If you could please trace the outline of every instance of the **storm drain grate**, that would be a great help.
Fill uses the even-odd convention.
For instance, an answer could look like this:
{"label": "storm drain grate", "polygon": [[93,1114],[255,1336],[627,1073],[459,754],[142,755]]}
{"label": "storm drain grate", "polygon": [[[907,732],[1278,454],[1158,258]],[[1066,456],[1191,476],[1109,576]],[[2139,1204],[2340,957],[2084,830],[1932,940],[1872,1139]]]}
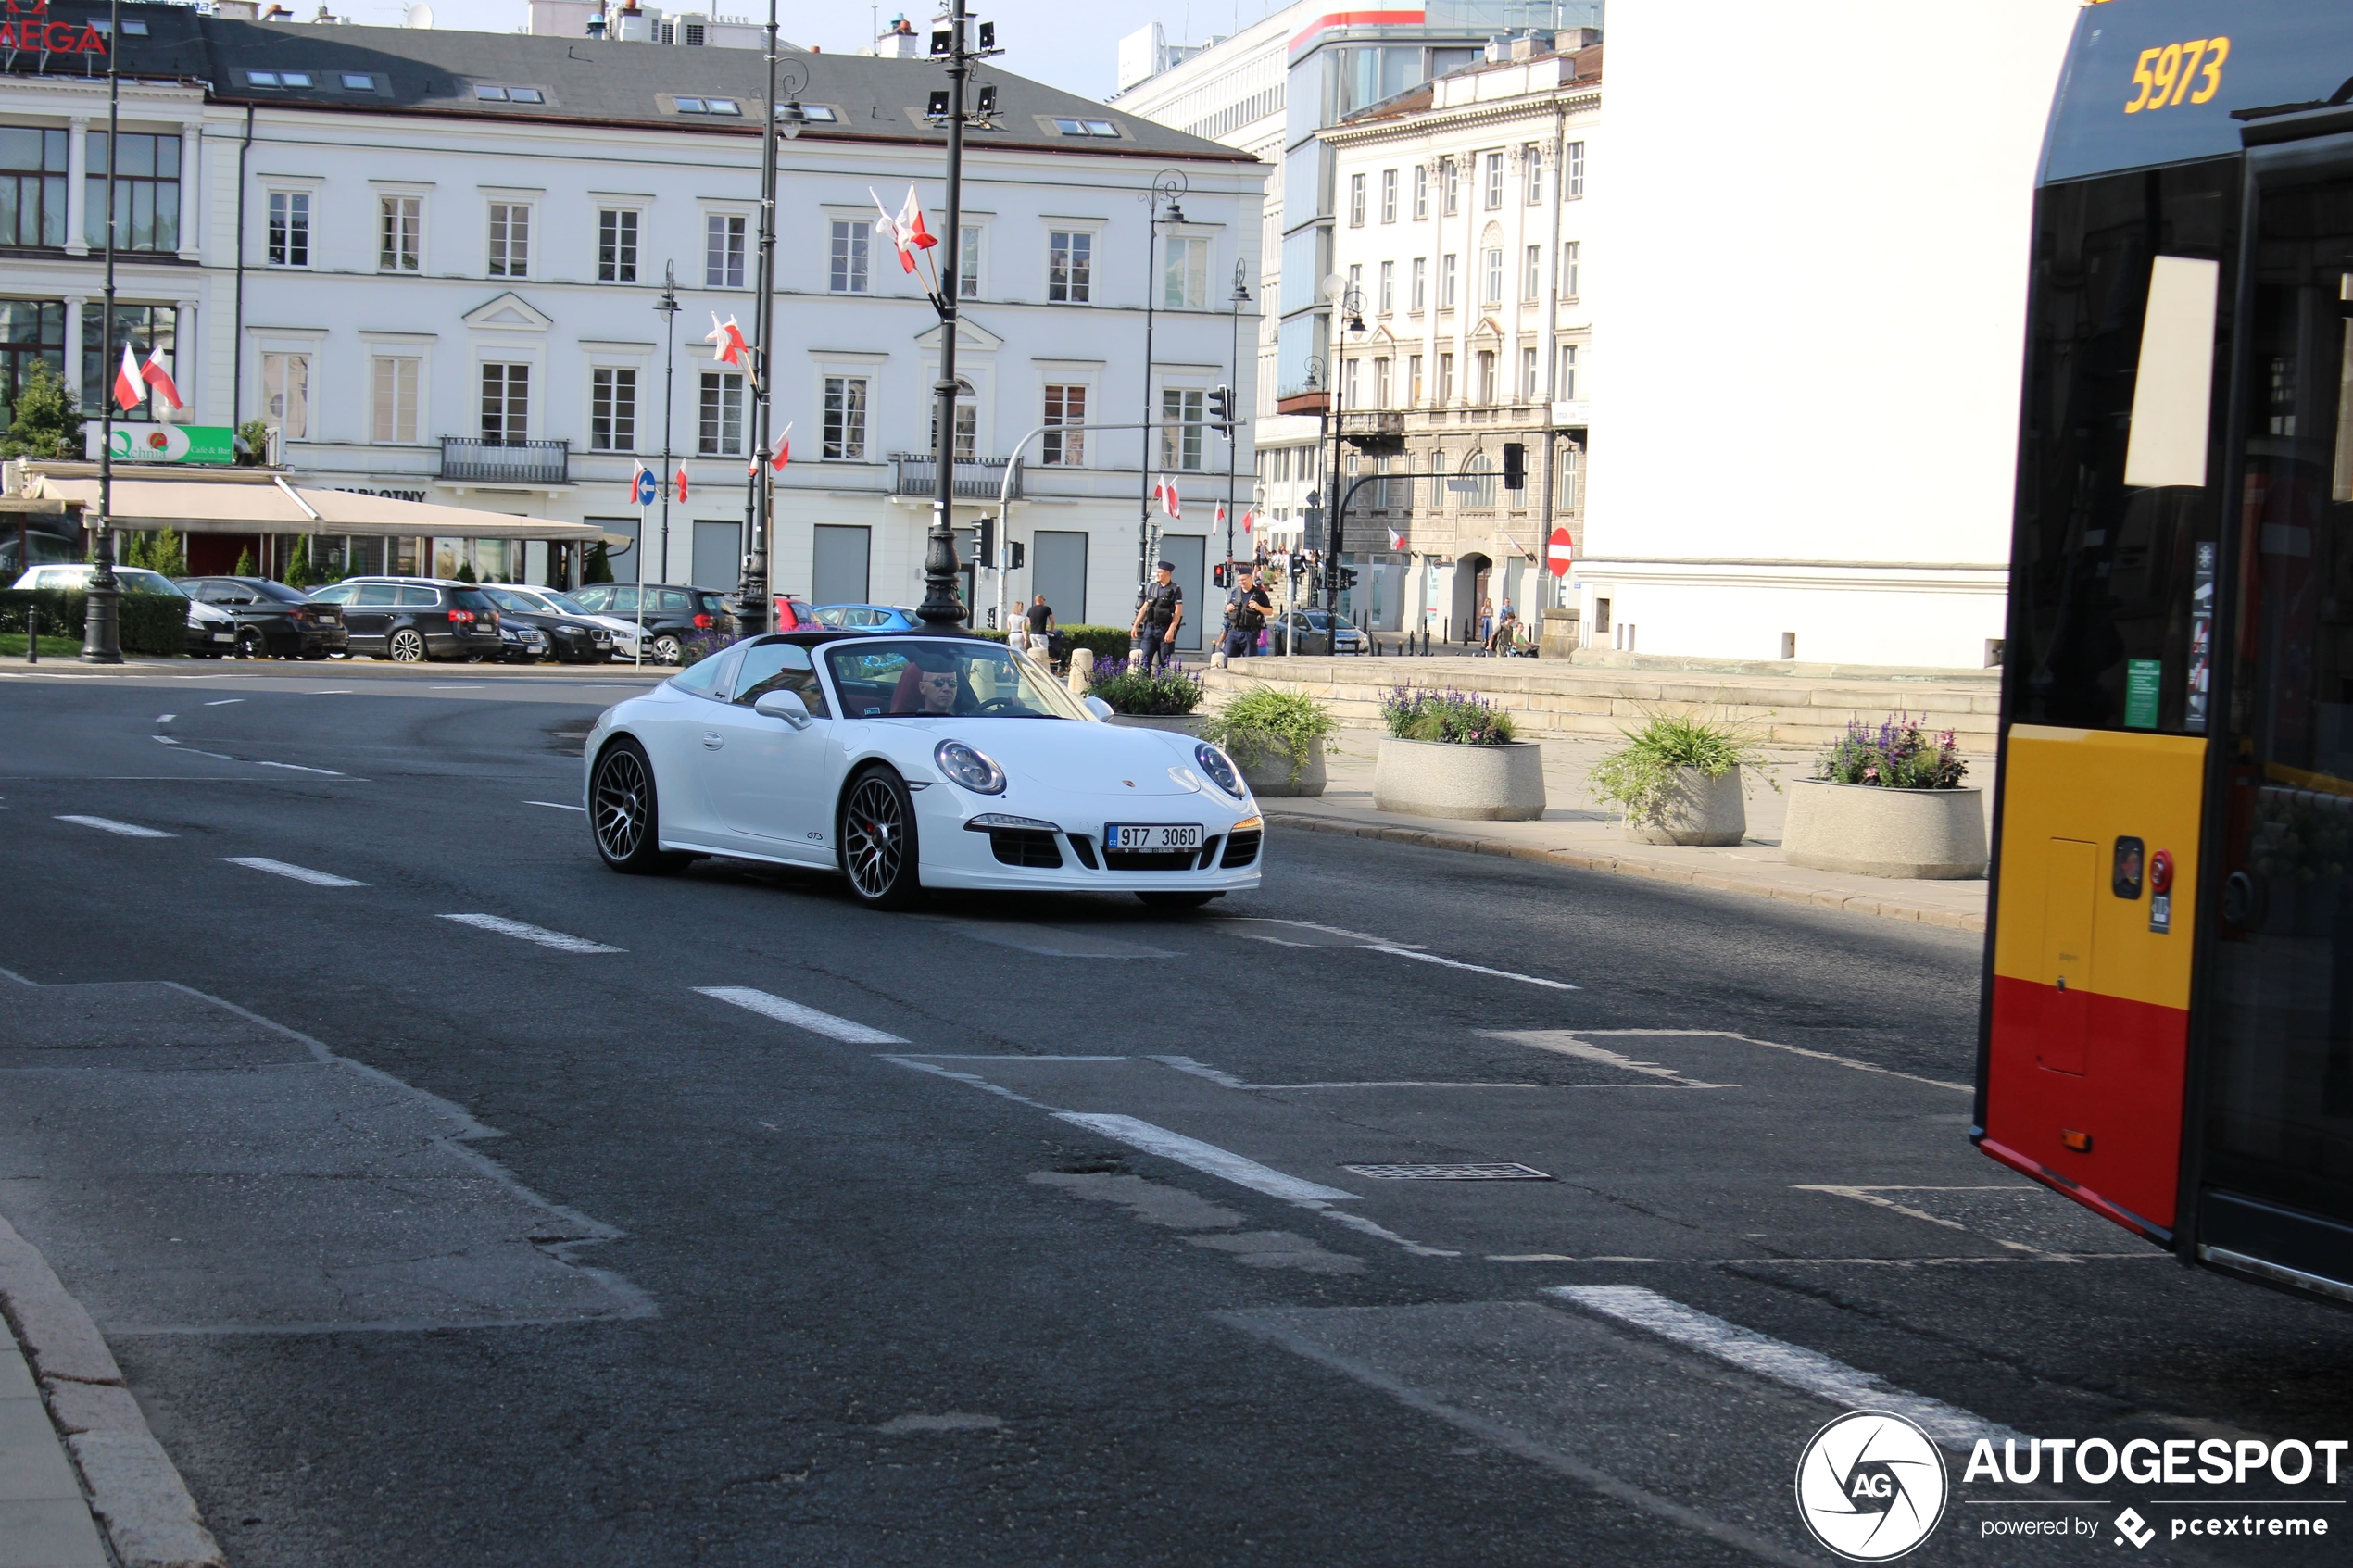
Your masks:
{"label": "storm drain grate", "polygon": [[1554,1179],[1550,1174],[1520,1163],[1468,1163],[1461,1164],[1346,1164],[1340,1168],[1366,1178],[1384,1180],[1479,1181],[1542,1181]]}

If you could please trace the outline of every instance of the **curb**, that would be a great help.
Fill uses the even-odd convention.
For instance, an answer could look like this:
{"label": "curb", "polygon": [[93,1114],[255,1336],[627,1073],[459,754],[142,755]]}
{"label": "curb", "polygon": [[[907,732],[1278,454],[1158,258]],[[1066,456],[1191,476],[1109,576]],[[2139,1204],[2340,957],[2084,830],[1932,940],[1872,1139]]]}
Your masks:
{"label": "curb", "polygon": [[1541,847],[1462,834],[1365,823],[1276,810],[1262,810],[1268,823],[1314,833],[1374,839],[1435,848],[1490,855],[1552,865],[1636,877],[1964,931],[1984,932],[1984,916],[1926,909],[1866,895],[1850,895],[1666,866],[1643,860]]}
{"label": "curb", "polygon": [[0,1218],[0,1303],[31,1367],[58,1435],[81,1474],[88,1501],[122,1568],[225,1568],[225,1557],[202,1519],[175,1465],[152,1434],[105,1341],[85,1310],[69,1295],[34,1247]]}

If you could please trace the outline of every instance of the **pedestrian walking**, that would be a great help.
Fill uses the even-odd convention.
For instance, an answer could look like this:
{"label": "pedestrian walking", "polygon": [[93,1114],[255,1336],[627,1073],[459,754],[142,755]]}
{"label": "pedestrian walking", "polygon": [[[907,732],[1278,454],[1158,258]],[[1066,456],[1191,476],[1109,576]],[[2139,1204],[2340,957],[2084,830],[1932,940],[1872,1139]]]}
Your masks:
{"label": "pedestrian walking", "polygon": [[1034,596],[1032,604],[1023,612],[1030,637],[1042,641],[1057,627],[1052,609],[1046,603],[1042,592]]}
{"label": "pedestrian walking", "polygon": [[1481,596],[1478,613],[1478,633],[1481,645],[1491,645],[1494,623],[1494,608],[1492,598]]}
{"label": "pedestrian walking", "polygon": [[1164,559],[1157,563],[1153,583],[1147,587],[1130,633],[1142,653],[1142,668],[1147,674],[1175,659],[1176,641],[1184,615],[1181,590],[1173,581],[1175,563]]}
{"label": "pedestrian walking", "polygon": [[1228,595],[1223,648],[1228,658],[1248,657],[1256,651],[1273,608],[1272,597],[1256,580],[1254,563],[1243,562],[1239,566],[1237,583]]}

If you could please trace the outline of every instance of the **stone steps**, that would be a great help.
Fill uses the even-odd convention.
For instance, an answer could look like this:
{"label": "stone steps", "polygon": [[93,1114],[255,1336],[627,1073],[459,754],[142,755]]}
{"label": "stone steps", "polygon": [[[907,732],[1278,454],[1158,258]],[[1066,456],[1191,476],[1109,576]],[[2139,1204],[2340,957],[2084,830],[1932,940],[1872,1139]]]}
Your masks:
{"label": "stone steps", "polygon": [[1353,658],[1257,658],[1202,671],[1214,702],[1259,682],[1318,697],[1343,726],[1378,727],[1380,693],[1399,683],[1475,691],[1511,713],[1524,738],[1615,738],[1653,714],[1708,710],[1750,732],[1759,744],[1810,748],[1831,743],[1854,721],[1873,724],[1900,710],[1934,730],[1952,730],[1963,754],[1990,755],[1995,748],[1999,697],[1998,674],[1896,677],[1608,668],[1551,661],[1448,658],[1396,659]]}

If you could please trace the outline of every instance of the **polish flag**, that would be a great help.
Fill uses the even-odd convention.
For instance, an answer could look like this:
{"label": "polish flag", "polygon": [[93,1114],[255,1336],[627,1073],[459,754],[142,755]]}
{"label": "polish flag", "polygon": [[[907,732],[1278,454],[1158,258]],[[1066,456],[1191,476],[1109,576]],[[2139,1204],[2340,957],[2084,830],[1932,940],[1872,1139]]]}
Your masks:
{"label": "polish flag", "polygon": [[748,345],[734,316],[723,325],[712,312],[713,330],[704,340],[715,345],[715,362],[730,364],[749,374]]}
{"label": "polish flag", "polygon": [[674,477],[675,498],[678,503],[683,504],[688,500],[689,487],[688,475],[682,463],[678,465]]}
{"label": "polish flag", "polygon": [[142,376],[137,359],[130,343],[126,340],[123,350],[123,357],[113,388],[115,399],[126,413],[136,408],[147,395],[147,389]]}
{"label": "polish flag", "polygon": [[904,255],[909,248],[926,249],[936,245],[938,242],[926,229],[915,187],[911,183],[906,200],[895,220],[897,241]]}
{"label": "polish flag", "polygon": [[777,437],[770,460],[770,466],[776,471],[781,472],[787,467],[789,460],[789,434],[793,426],[789,421]]}
{"label": "polish flag", "polygon": [[638,496],[641,477],[646,471],[642,461],[634,461],[628,483],[629,505],[639,505]]}
{"label": "polish flag", "polygon": [[1240,527],[1246,535],[1252,532],[1254,525],[1254,509],[1245,508],[1240,521]]}
{"label": "polish flag", "polygon": [[1153,494],[1156,501],[1164,514],[1173,520],[1181,519],[1181,501],[1176,486],[1173,481],[1164,476],[1156,486]]}
{"label": "polish flag", "polygon": [[157,396],[176,411],[184,407],[164,358],[164,354],[159,345],[154,348],[148,360],[141,370],[142,379],[154,389]]}

